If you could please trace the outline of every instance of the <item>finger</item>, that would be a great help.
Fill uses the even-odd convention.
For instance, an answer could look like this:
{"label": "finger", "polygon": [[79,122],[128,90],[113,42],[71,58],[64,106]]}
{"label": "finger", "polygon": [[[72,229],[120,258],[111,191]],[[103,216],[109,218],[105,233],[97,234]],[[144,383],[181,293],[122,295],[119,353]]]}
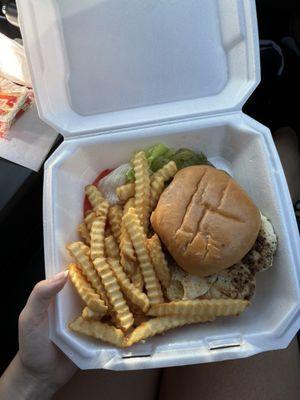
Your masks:
{"label": "finger", "polygon": [[55,296],[58,293],[62,290],[67,281],[68,271],[63,271],[53,277],[43,281],[39,282],[34,288],[32,292],[29,297],[26,307],[33,316],[37,316],[46,313],[51,301]]}

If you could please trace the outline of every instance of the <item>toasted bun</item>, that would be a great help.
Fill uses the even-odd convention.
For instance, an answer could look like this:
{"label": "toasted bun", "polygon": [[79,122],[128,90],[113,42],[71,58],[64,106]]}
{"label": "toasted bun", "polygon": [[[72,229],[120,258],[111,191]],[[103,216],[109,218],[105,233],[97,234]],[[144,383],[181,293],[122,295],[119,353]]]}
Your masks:
{"label": "toasted bun", "polygon": [[192,166],[181,170],[175,176],[172,182],[162,194],[156,208],[151,217],[152,227],[159,236],[176,262],[187,272],[203,277],[216,273],[231,266],[242,259],[253,246],[258,234],[261,224],[261,218],[259,210],[247,194],[227,173],[209,166]]}

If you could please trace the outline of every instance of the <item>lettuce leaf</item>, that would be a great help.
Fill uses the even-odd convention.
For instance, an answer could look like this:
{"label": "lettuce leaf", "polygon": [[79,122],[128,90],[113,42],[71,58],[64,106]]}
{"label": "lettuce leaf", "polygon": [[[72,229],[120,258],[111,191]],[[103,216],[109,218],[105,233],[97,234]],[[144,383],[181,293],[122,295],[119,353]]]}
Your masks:
{"label": "lettuce leaf", "polygon": [[[174,161],[176,163],[178,170],[189,166],[196,165],[208,165],[213,166],[208,160],[203,152],[197,153],[187,148],[182,148],[176,151],[176,150],[168,148],[165,144],[159,143],[146,151],[149,167],[152,172],[155,172],[161,168],[170,161]],[[134,170],[132,169],[126,173],[128,183],[134,181]]]}

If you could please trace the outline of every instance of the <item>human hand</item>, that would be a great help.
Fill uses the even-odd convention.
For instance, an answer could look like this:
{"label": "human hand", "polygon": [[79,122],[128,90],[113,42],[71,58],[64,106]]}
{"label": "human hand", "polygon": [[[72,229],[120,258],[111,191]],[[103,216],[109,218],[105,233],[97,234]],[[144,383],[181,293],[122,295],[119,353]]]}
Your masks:
{"label": "human hand", "polygon": [[4,394],[3,398],[8,399],[48,399],[62,386],[70,379],[75,372],[77,368],[49,339],[48,320],[48,307],[55,296],[64,286],[67,280],[67,272],[62,272],[52,278],[39,282],[34,288],[19,318],[19,351],[12,363],[1,379],[0,386],[0,393]]}

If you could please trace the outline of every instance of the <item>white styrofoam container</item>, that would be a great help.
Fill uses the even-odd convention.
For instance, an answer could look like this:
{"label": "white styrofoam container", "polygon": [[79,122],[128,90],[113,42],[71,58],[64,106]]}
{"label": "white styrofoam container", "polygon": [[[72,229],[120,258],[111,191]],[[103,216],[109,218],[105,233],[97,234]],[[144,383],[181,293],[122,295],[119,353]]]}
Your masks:
{"label": "white styrofoam container", "polygon": [[70,261],[64,247],[66,243],[76,239],[76,227],[82,218],[83,188],[103,169],[117,166],[129,160],[134,151],[162,141],[175,148],[188,147],[205,152],[215,165],[226,169],[247,191],[265,215],[272,220],[280,242],[271,270],[257,275],[257,289],[251,307],[239,318],[224,318],[212,323],[185,327],[151,339],[130,349],[120,350],[70,332],[66,324],[79,313],[82,305],[69,283],[58,296],[50,314],[50,337],[81,369],[102,368],[120,370],[163,367],[198,363],[245,357],[264,351],[286,347],[299,327],[300,311],[299,265],[300,261],[298,232],[284,174],[269,130],[241,112],[241,107],[259,82],[259,61],[255,5],[253,0],[90,0],[18,0],[20,22],[41,118],[63,133],[66,139],[48,161],[45,168],[44,203],[44,222],[46,275],[50,276],[59,271]]}

